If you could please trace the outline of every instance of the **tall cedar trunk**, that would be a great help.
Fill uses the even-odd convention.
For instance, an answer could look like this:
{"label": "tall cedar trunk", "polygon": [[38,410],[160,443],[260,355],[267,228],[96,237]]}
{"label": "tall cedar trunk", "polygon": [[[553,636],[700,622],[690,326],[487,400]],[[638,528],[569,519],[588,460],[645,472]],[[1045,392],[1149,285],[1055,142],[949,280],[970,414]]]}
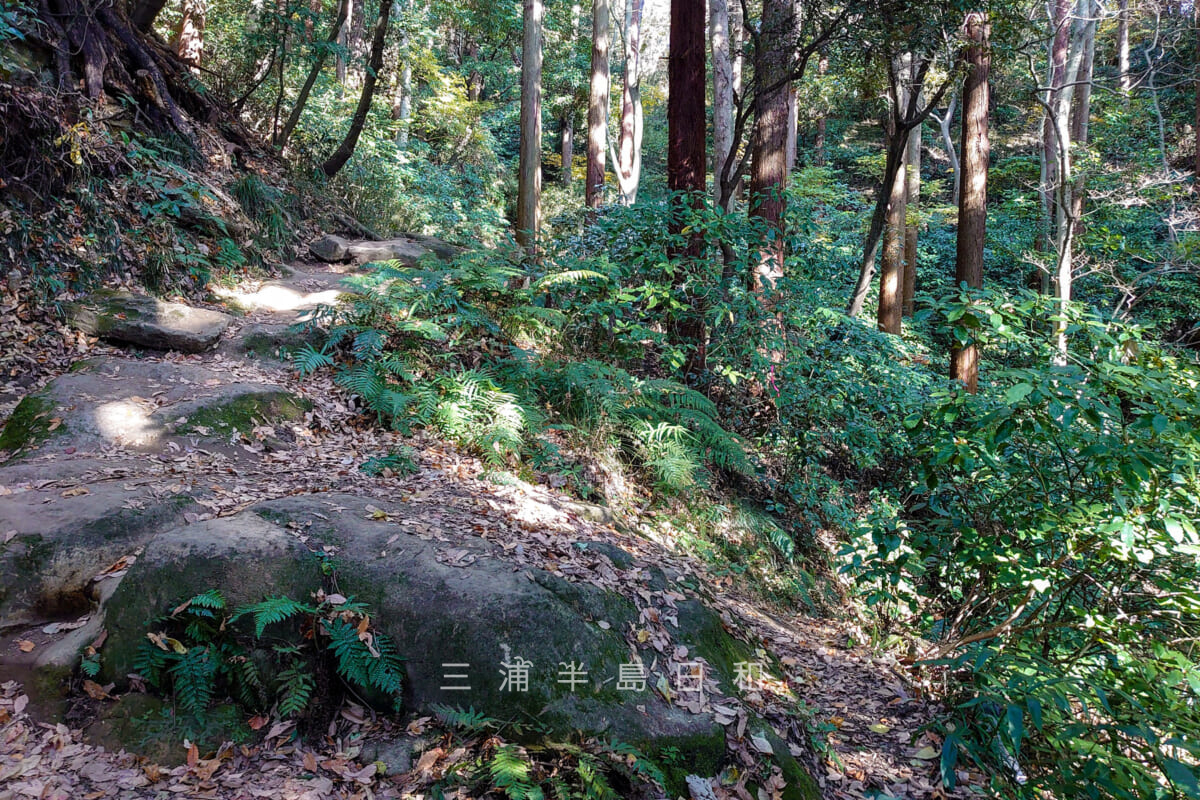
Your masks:
{"label": "tall cedar trunk", "polygon": [[562,165],[560,179],[563,188],[570,187],[573,176],[574,144],[574,134],[573,121],[571,111],[566,111],[560,121],[560,152]]}
{"label": "tall cedar trunk", "polygon": [[350,49],[351,25],[350,20],[354,12],[355,5],[360,4],[366,0],[347,0],[347,15],[338,33],[337,43],[342,47],[336,56],[335,72],[340,94],[341,88],[346,84],[347,76],[347,54]]}
{"label": "tall cedar trunk", "polygon": [[728,0],[709,0],[709,25],[713,80],[713,199],[715,207],[729,211],[732,193],[725,190],[722,178],[733,147],[733,113],[734,76],[730,40],[730,25]]}
{"label": "tall cedar trunk", "polygon": [[391,117],[396,123],[395,143],[399,149],[407,148],[409,137],[412,112],[412,69],[409,48],[409,33],[403,25],[399,37],[399,51],[400,66],[397,77]]}
{"label": "tall cedar trunk", "polygon": [[365,76],[359,100],[348,132],[336,151],[321,165],[325,175],[331,178],[336,175],[352,155],[367,119],[379,75],[382,73],[384,64],[383,58],[387,29],[393,4],[392,0],[381,0],[379,14],[372,41],[369,66]]}
{"label": "tall cedar trunk", "polygon": [[174,42],[176,50],[182,61],[193,67],[200,66],[204,47],[205,7],[203,0],[182,0],[180,20],[174,32]]}
{"label": "tall cedar trunk", "polygon": [[783,274],[785,247],[782,226],[787,175],[786,152],[787,142],[789,77],[796,40],[794,6],[791,0],[764,0],[761,29],[755,52],[755,80],[758,86],[754,96],[755,119],[751,149],[750,214],[766,223],[770,238],[760,250],[755,268],[753,289],[767,308],[774,304],[767,298]]}
{"label": "tall cedar trunk", "polygon": [[[671,0],[668,76],[668,157],[667,172],[668,188],[675,193],[673,201],[679,204],[702,205],[706,179],[705,36],[706,0]],[[687,307],[675,321],[675,333],[692,354],[684,370],[691,375],[700,374],[706,367],[706,338],[703,309],[686,276],[692,272],[702,253],[702,238],[698,231],[688,237],[683,251],[673,254],[684,259],[679,289],[686,299]],[[684,222],[685,208],[677,207],[672,215],[672,232],[678,234]]]}
{"label": "tall cedar trunk", "polygon": [[[1117,40],[1118,70],[1118,84],[1120,92],[1127,103],[1131,88],[1129,36],[1129,25],[1130,21],[1129,0],[1119,0]],[[1200,55],[1200,40],[1198,40],[1198,55]],[[1198,7],[1193,2],[1193,8]]]}
{"label": "tall cedar trunk", "polygon": [[642,131],[642,105],[640,95],[641,70],[640,63],[641,37],[640,32],[644,0],[627,0],[626,11],[626,45],[619,147],[614,156],[614,165],[623,202],[629,205],[635,203],[640,182]]}
{"label": "tall cedar trunk", "polygon": [[899,138],[904,141],[894,144],[889,142],[888,149],[899,148],[901,155],[900,164],[894,175],[890,187],[885,187],[889,195],[882,254],[880,261],[880,281],[877,314],[877,323],[879,331],[897,335],[901,333],[903,266],[905,241],[906,195],[906,167],[905,163],[907,132],[893,130],[888,133],[889,138]]}
{"label": "tall cedar trunk", "polygon": [[284,148],[300,119],[308,99],[322,68],[330,48],[335,44],[347,17],[351,0],[340,0],[336,17],[326,41],[328,46],[318,50],[315,60],[302,87],[295,103],[283,127],[279,133],[275,143],[280,149]]}
{"label": "tall cedar trunk", "polygon": [[[963,175],[959,208],[955,272],[956,283],[977,289],[982,287],[984,251],[987,215],[987,182],[990,148],[988,124],[990,55],[988,42],[990,27],[984,14],[976,12],[969,14],[966,24],[966,37],[971,42],[966,51],[966,60],[969,70],[963,86],[961,155]],[[964,384],[968,392],[974,393],[978,386],[978,350],[974,342],[951,350],[951,378]]]}
{"label": "tall cedar trunk", "polygon": [[516,233],[519,242],[532,257],[536,255],[537,239],[540,223],[541,175],[541,98],[542,40],[544,9],[543,0],[524,0],[520,120],[519,177],[517,208]]}
{"label": "tall cedar trunk", "polygon": [[588,207],[595,208],[602,204],[604,198],[605,164],[610,93],[609,59],[610,39],[610,0],[593,0],[593,39],[588,117],[587,182],[585,190],[585,200]]}
{"label": "tall cedar trunk", "polygon": [[[1052,110],[1043,117],[1040,160],[1041,172],[1039,188],[1042,216],[1035,241],[1035,249],[1042,252],[1049,251],[1054,237],[1054,188],[1058,183],[1058,163],[1053,114]],[[1071,0],[1053,0],[1051,25],[1053,34],[1049,52],[1049,77],[1044,101],[1050,109],[1057,108],[1059,94],[1063,91],[1069,40]]]}
{"label": "tall cedar trunk", "polygon": [[[814,146],[814,165],[819,166],[825,166],[827,161],[826,148],[827,120],[828,110],[823,98],[818,101],[819,105],[817,110],[816,127]],[[828,71],[828,57],[822,52],[818,64],[819,84],[823,91],[823,79]]]}
{"label": "tall cedar trunk", "polygon": [[914,310],[914,302],[917,276],[919,217],[919,204],[921,185],[921,157],[923,126],[919,125],[909,132],[906,156],[906,217],[904,251],[904,273],[902,291],[902,316],[912,317]]}

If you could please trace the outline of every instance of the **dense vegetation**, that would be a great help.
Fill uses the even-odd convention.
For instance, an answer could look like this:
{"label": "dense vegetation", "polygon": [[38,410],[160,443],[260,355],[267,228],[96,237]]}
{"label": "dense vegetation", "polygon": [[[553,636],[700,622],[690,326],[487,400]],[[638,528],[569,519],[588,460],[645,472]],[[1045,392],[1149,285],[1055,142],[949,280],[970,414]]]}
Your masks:
{"label": "dense vegetation", "polygon": [[[312,317],[322,341],[292,354],[302,376],[326,369],[382,426],[431,429],[484,457],[498,477],[556,475],[574,495],[653,516],[718,572],[752,576],[758,591],[784,608],[828,612],[837,596],[853,599],[880,648],[909,647],[917,674],[947,699],[941,774],[949,784],[965,759],[985,769],[1000,797],[1200,797],[1200,471],[1200,215],[1197,211],[1200,25],[1194,4],[1162,2],[844,3],[629,1],[625,4],[503,3],[185,0],[178,6],[145,1],[89,18],[108,60],[83,47],[64,55],[90,2],[4,6],[0,13],[0,182],[8,282],[45,307],[103,280],[138,281],[156,292],[197,292],[290,257],[301,218],[322,215],[336,228],[351,216],[372,232],[432,234],[468,247],[453,263],[383,264],[353,279],[354,300]],[[164,684],[205,669],[185,706],[206,709],[219,679],[267,704],[313,688],[294,667],[315,658],[310,641],[273,680],[249,683],[148,644],[149,677]],[[185,613],[192,640],[217,641],[205,625],[219,599],[195,599]],[[328,607],[291,609],[336,648]],[[499,741],[465,782],[504,770],[510,746]],[[581,782],[608,749],[577,749]],[[407,456],[395,452],[373,464],[401,471]],[[392,693],[391,674],[356,681]],[[153,101],[131,63],[158,82]]]}

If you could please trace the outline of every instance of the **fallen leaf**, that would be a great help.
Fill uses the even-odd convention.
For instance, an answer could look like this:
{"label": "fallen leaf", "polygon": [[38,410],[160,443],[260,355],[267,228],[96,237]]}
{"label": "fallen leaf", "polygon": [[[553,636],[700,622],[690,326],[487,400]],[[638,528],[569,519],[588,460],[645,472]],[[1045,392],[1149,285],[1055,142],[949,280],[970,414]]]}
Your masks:
{"label": "fallen leaf", "polygon": [[33,641],[23,639],[17,641],[17,645],[20,651],[26,653],[32,652],[35,649],[36,645]]}
{"label": "fallen leaf", "polygon": [[91,680],[84,680],[82,686],[86,694],[94,700],[108,699],[112,696],[105,689],[97,683]]}

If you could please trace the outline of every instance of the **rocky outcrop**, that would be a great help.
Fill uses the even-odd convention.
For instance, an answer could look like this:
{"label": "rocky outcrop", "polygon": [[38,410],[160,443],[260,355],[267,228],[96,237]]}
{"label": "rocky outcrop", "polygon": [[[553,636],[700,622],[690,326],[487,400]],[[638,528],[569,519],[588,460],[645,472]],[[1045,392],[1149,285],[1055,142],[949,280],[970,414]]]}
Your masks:
{"label": "rocky outcrop", "polygon": [[459,253],[459,249],[436,238],[410,234],[398,238],[380,241],[360,240],[348,240],[335,235],[324,235],[309,244],[310,253],[319,260],[332,263],[352,260],[360,264],[381,261],[397,261],[408,266],[416,265],[422,258],[431,254],[442,260],[451,260]]}
{"label": "rocky outcrop", "polygon": [[231,317],[219,312],[166,302],[147,296],[118,291],[104,291],[95,293],[66,307],[67,321],[74,327],[86,333],[115,341],[158,350],[173,350],[186,353],[200,353],[216,345],[232,321]]}

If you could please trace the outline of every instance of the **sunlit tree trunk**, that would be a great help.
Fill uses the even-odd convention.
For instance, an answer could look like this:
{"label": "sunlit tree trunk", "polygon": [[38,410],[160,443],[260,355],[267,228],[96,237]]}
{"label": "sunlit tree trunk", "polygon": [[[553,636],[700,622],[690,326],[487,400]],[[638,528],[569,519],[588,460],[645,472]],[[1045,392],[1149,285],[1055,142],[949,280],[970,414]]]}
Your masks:
{"label": "sunlit tree trunk", "polygon": [[[1084,22],[1083,45],[1083,55],[1075,82],[1070,122],[1071,138],[1074,143],[1081,146],[1088,144],[1097,24],[1096,20],[1102,11],[1096,0],[1088,0],[1087,5],[1088,19]],[[1082,230],[1081,225],[1084,203],[1084,187],[1081,174],[1076,172],[1076,183],[1072,195],[1072,221],[1076,228],[1076,236]]]}
{"label": "sunlit tree trunk", "polygon": [[[674,203],[701,204],[706,180],[705,48],[706,0],[671,0],[668,90],[668,158],[667,171],[668,187],[674,194]],[[687,301],[687,307],[674,322],[678,337],[693,353],[685,371],[695,375],[704,370],[706,359],[706,338],[703,308],[686,280],[681,280],[679,289]],[[674,254],[685,259],[683,274],[689,273],[693,264],[701,256],[702,239],[697,231],[688,237],[684,251]],[[683,208],[677,207],[672,216],[672,226],[677,234],[684,219]]]}
{"label": "sunlit tree trunk", "polygon": [[573,175],[574,141],[573,115],[568,108],[560,120],[560,151],[562,166],[560,180],[564,188],[570,187]]}
{"label": "sunlit tree trunk", "polygon": [[753,288],[761,301],[766,300],[783,274],[785,250],[782,222],[785,205],[784,197],[787,181],[787,144],[789,79],[796,39],[794,7],[790,0],[764,0],[761,28],[755,52],[755,120],[751,143],[750,214],[766,223],[771,237],[759,252],[754,274]]}
{"label": "sunlit tree trunk", "polygon": [[205,9],[204,0],[182,0],[180,20],[175,30],[174,40],[177,53],[183,61],[192,67],[200,66],[204,47]]}
{"label": "sunlit tree trunk", "polygon": [[960,166],[957,151],[952,132],[952,125],[958,99],[957,92],[950,96],[946,111],[943,116],[937,119],[953,175],[953,181],[951,205],[957,207],[959,202],[961,179]]}
{"label": "sunlit tree trunk", "polygon": [[[987,180],[990,151],[989,128],[989,25],[984,13],[974,12],[967,17],[965,33],[969,43],[966,53],[968,72],[962,92],[962,129],[961,150],[962,172],[956,252],[955,279],[957,284],[975,288],[982,288],[983,264],[987,215]],[[955,346],[951,352],[951,378],[962,383],[970,393],[978,390],[978,348],[973,342],[963,346]]]}
{"label": "sunlit tree trunk", "polygon": [[[1056,134],[1054,126],[1053,111],[1049,111],[1043,116],[1040,161],[1039,197],[1042,213],[1034,248],[1041,252],[1049,251],[1055,235],[1054,208],[1054,192],[1059,180]],[[1051,24],[1052,35],[1050,47],[1047,89],[1044,94],[1044,101],[1048,109],[1056,109],[1063,88],[1069,41],[1071,0],[1053,0]]]}
{"label": "sunlit tree trunk", "polygon": [[904,253],[904,268],[902,290],[902,316],[909,317],[913,316],[917,271],[919,224],[919,204],[921,185],[921,154],[923,131],[923,125],[917,125],[908,135],[906,158],[906,207]]}
{"label": "sunlit tree trunk", "polygon": [[643,111],[640,90],[641,72],[640,65],[641,43],[641,23],[644,0],[627,0],[626,11],[626,33],[625,72],[623,84],[621,120],[618,149],[612,155],[622,201],[628,205],[636,202],[640,182],[643,129]]}
{"label": "sunlit tree trunk", "polygon": [[610,38],[610,9],[609,0],[593,0],[593,44],[592,48],[588,124],[587,181],[585,192],[585,204],[592,208],[600,207],[604,198],[605,164],[610,93],[609,60]]}
{"label": "sunlit tree trunk", "polygon": [[[1130,15],[1129,0],[1119,0],[1117,39],[1118,69],[1118,85],[1120,91],[1127,103],[1131,88],[1129,34]],[[1193,9],[1197,5],[1193,3]]]}
{"label": "sunlit tree trunk", "polygon": [[412,112],[412,74],[411,57],[409,51],[409,35],[406,28],[402,28],[400,36],[399,49],[400,66],[392,110],[392,119],[398,123],[396,128],[395,141],[398,148],[405,149],[408,145]]}
{"label": "sunlit tree trunk", "polygon": [[326,176],[331,178],[337,174],[352,155],[367,119],[378,78],[382,73],[384,64],[383,60],[387,29],[393,4],[392,0],[381,0],[379,14],[373,35],[368,69],[365,76],[359,100],[347,134],[338,148],[321,167]]}
{"label": "sunlit tree trunk", "polygon": [[339,32],[337,41],[343,50],[337,54],[335,65],[335,72],[339,90],[345,86],[347,78],[347,55],[350,49],[351,25],[350,21],[356,4],[365,0],[348,0],[347,15]]}
{"label": "sunlit tree trunk", "polygon": [[793,85],[788,88],[787,100],[788,106],[787,134],[785,150],[786,171],[790,174],[795,168],[797,157],[797,142],[799,117],[798,110],[798,99],[796,87]]}
{"label": "sunlit tree trunk", "polygon": [[[899,149],[900,161],[889,186],[883,187],[889,196],[886,215],[882,254],[880,259],[879,276],[880,281],[877,314],[877,324],[880,331],[897,335],[901,333],[903,265],[905,241],[906,197],[906,150],[907,132],[893,129],[888,132],[888,149]],[[900,142],[891,142],[892,138],[900,138]],[[900,102],[905,103],[902,94]]]}
{"label": "sunlit tree trunk", "polygon": [[715,206],[727,211],[730,206],[732,193],[724,190],[722,176],[733,147],[733,105],[734,77],[730,38],[730,25],[728,0],[709,0],[709,26],[712,61],[713,84],[713,198]]}
{"label": "sunlit tree trunk", "polygon": [[518,240],[531,256],[536,255],[537,239],[540,225],[541,167],[541,100],[542,40],[544,9],[543,0],[524,0],[521,88],[519,167],[516,231]]}

